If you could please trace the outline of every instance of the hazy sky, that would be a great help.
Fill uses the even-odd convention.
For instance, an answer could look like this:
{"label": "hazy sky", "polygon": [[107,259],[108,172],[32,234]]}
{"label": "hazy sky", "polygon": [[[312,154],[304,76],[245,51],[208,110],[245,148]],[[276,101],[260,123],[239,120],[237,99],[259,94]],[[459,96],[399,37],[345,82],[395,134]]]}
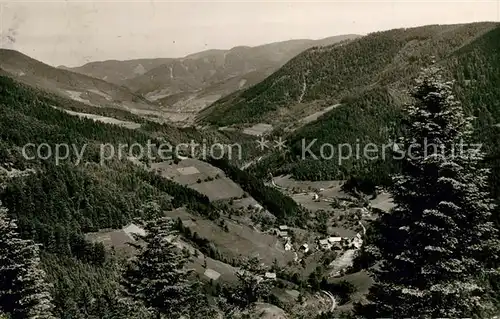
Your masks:
{"label": "hazy sky", "polygon": [[189,1],[26,1],[17,0],[8,2],[0,1],[0,47],[15,49],[49,64],[74,66],[97,60],[154,57],[177,57],[212,48],[226,49],[239,45],[255,45],[291,39],[306,38],[316,39],[336,35],[350,33],[365,34],[370,32],[395,28],[431,24],[443,24],[479,21],[500,21],[500,0],[488,1],[477,0],[469,1],[406,1],[402,0],[384,1]]}

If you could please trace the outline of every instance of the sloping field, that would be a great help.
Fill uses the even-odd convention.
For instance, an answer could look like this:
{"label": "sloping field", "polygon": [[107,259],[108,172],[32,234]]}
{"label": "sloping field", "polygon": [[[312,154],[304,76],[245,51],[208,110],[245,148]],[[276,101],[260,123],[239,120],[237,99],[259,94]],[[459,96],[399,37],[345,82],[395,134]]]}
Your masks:
{"label": "sloping field", "polygon": [[301,119],[300,118],[300,123],[303,125],[307,124],[311,122],[315,121],[321,116],[332,110],[337,107],[341,105],[342,104],[334,104],[336,105],[332,105],[320,111],[314,113]]}
{"label": "sloping field", "polygon": [[276,237],[271,235],[257,232],[247,226],[239,225],[230,220],[225,220],[228,230],[226,233],[220,226],[209,220],[206,220],[193,215],[181,209],[177,209],[166,213],[168,217],[179,218],[185,222],[185,226],[189,227],[193,233],[196,232],[199,236],[208,240],[215,245],[218,250],[226,256],[232,258],[249,257],[258,256],[265,264],[272,264],[275,258],[280,265],[286,265],[288,261],[293,260],[294,254],[289,251],[284,251],[282,244]]}
{"label": "sloping field", "polygon": [[118,252],[129,256],[135,253],[135,249],[130,244],[135,242],[122,230],[121,229],[117,230],[104,230],[99,232],[89,233],[85,235],[86,239],[92,242],[97,242],[102,243],[107,249],[115,248]]}
{"label": "sloping field", "polygon": [[356,251],[357,250],[351,249],[345,251],[332,262],[329,266],[332,268],[330,274],[332,276],[334,276],[342,270],[343,270],[353,265],[353,259],[355,255]]}
{"label": "sloping field", "polygon": [[389,193],[381,193],[373,200],[371,200],[371,206],[375,208],[379,209],[383,211],[389,211],[394,205],[393,201]]}
{"label": "sloping field", "polygon": [[240,197],[244,195],[244,192],[241,187],[228,178],[220,178],[212,181],[197,183],[190,185],[190,189],[191,188],[201,193],[206,195],[211,201],[219,200],[228,199],[236,197]]}
{"label": "sloping field", "polygon": [[241,187],[225,176],[223,171],[205,162],[199,160],[187,158],[176,164],[172,161],[151,164],[151,169],[157,171],[157,173],[166,178],[173,180],[178,183],[189,187],[207,196],[212,201],[216,200],[229,199],[235,197],[241,197],[244,193]]}
{"label": "sloping field", "polygon": [[[215,178],[217,174],[221,177],[225,177],[224,173],[219,169],[207,163],[194,159],[187,158],[180,161],[176,164],[172,161],[168,161],[157,163],[151,163],[151,170],[156,170],[164,177],[171,179],[184,185],[189,185],[195,183],[199,177],[202,180],[210,177]],[[185,180],[181,179],[185,176]]]}
{"label": "sloping field", "polygon": [[[85,234],[86,239],[92,242],[100,242],[108,249],[114,248],[117,252],[126,256],[134,256],[137,252],[137,250],[129,244],[135,242],[122,230],[103,230],[103,231]],[[205,270],[205,258],[207,268],[212,270],[220,274],[219,280],[233,282],[237,280],[236,274],[236,269],[230,265],[214,259],[204,256],[199,250],[197,256],[193,261],[186,266],[189,269],[194,269],[205,281],[210,279],[204,277]],[[196,250],[192,245],[182,240],[178,240],[175,245],[181,248],[186,248],[193,254]]]}
{"label": "sloping field", "polygon": [[236,200],[233,201],[233,208],[248,208],[248,206],[256,207],[254,206],[259,204],[258,203],[254,198],[250,197],[245,197],[247,198],[243,198]]}
{"label": "sloping field", "polygon": [[348,274],[338,278],[330,278],[328,281],[331,283],[339,283],[344,280],[352,284],[356,287],[356,291],[351,297],[351,302],[347,304],[338,307],[338,311],[349,311],[352,309],[354,302],[362,302],[367,293],[374,282],[367,271],[364,270],[359,272]]}
{"label": "sloping field", "polygon": [[137,129],[141,127],[141,124],[129,121],[124,121],[109,117],[102,116],[93,114],[76,112],[67,110],[62,110],[71,115],[78,116],[82,118],[93,119],[91,120],[97,121],[108,124],[112,124],[124,127],[130,129]]}
{"label": "sloping field", "polygon": [[220,274],[219,281],[233,282],[237,281],[236,273],[237,269],[230,265],[214,259],[204,256],[200,253],[197,259],[196,257],[194,260],[188,267],[193,268],[200,276],[202,278],[206,280],[211,279],[204,276],[205,270],[206,270],[204,266],[206,257],[206,264],[207,268],[212,270]]}
{"label": "sloping field", "polygon": [[300,194],[292,194],[290,197],[299,204],[306,208],[306,209],[310,210],[314,212],[319,210],[332,211],[333,211],[333,209],[330,202],[327,202],[322,199],[319,201],[315,201],[313,198],[313,193],[302,193]]}
{"label": "sloping field", "polygon": [[243,133],[248,135],[259,136],[264,135],[267,133],[271,132],[273,128],[272,125],[263,123],[259,123],[249,128],[245,128],[243,131]]}
{"label": "sloping field", "polygon": [[329,227],[328,230],[333,233],[337,236],[343,237],[352,238],[355,236],[356,236],[356,232],[353,230],[340,227]]}

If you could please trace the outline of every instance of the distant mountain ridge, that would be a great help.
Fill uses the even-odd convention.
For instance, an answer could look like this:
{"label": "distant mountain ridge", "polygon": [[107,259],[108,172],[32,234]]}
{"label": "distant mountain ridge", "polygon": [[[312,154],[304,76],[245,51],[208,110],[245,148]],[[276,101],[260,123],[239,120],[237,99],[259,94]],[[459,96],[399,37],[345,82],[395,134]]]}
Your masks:
{"label": "distant mountain ridge", "polygon": [[266,79],[254,86],[237,92],[219,100],[201,112],[197,119],[201,122],[222,126],[235,124],[263,122],[281,124],[294,122],[298,117],[313,114],[320,107],[331,106],[374,86],[381,85],[391,85],[396,92],[400,82],[404,82],[413,76],[433,55],[438,60],[443,59],[456,50],[478,37],[496,27],[498,23],[479,23],[448,25],[433,25],[411,28],[405,28],[376,32],[354,40],[344,45],[335,45],[309,49],[296,56]]}
{"label": "distant mountain ridge", "polygon": [[90,62],[78,67],[67,67],[63,65],[57,67],[63,69],[82,74],[107,81],[108,82],[118,85],[122,85],[124,81],[135,76],[140,75],[163,64],[168,63],[175,59],[169,58],[153,58],[149,59],[116,60],[110,60]]}
{"label": "distant mountain ridge", "polygon": [[119,109],[138,114],[155,114],[160,115],[158,106],[150,103],[142,97],[133,93],[125,87],[116,85],[103,80],[62,69],[56,68],[31,58],[24,54],[14,50],[0,49],[0,74],[6,75],[33,87],[84,103],[89,106],[97,108],[108,107]]}
{"label": "distant mountain ridge", "polygon": [[133,92],[143,96],[150,101],[155,102],[174,112],[195,113],[222,97],[240,89],[249,87],[261,81],[299,53],[312,47],[328,45],[361,37],[358,35],[341,35],[318,40],[301,39],[272,43],[254,47],[238,46],[228,50],[208,50],[188,55],[182,58],[140,59],[121,61],[114,60],[88,63],[80,67],[64,69],[101,79],[118,85],[122,85],[128,88]]}

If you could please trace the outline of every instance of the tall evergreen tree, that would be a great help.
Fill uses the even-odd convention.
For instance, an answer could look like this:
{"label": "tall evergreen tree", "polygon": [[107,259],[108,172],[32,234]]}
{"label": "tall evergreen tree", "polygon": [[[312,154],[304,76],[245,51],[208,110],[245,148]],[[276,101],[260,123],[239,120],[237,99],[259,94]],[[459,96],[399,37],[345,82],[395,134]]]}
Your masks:
{"label": "tall evergreen tree", "polygon": [[173,244],[173,221],[165,217],[149,222],[146,227],[145,244],[137,258],[130,264],[123,276],[122,284],[124,288],[125,296],[135,301],[140,301],[148,308],[153,310],[158,318],[179,318],[183,316],[190,318],[209,318],[212,314],[207,298],[202,292],[200,285],[192,276],[192,271],[185,268],[189,260],[189,256]]}
{"label": "tall evergreen tree", "polygon": [[8,314],[13,318],[25,319],[29,318],[44,319],[55,318],[52,313],[53,309],[52,299],[49,291],[50,287],[45,280],[45,273],[40,265],[39,248],[33,241],[20,238],[15,220],[9,217],[6,209],[2,207],[0,202],[0,310]]}
{"label": "tall evergreen tree", "polygon": [[407,108],[410,127],[403,143],[403,149],[408,151],[403,162],[402,174],[395,177],[392,191],[395,207],[392,212],[383,216],[379,224],[379,233],[375,243],[381,261],[379,269],[375,273],[375,284],[370,291],[368,298],[371,303],[363,309],[363,315],[370,317],[417,318],[458,317],[480,317],[489,313],[494,307],[489,297],[488,278],[497,272],[494,257],[498,257],[497,231],[491,222],[492,203],[487,192],[487,170],[479,166],[483,154],[475,148],[465,145],[472,131],[471,120],[465,116],[461,106],[452,93],[452,82],[443,81],[442,70],[434,65],[422,72],[412,93],[415,102]]}
{"label": "tall evergreen tree", "polygon": [[240,269],[236,274],[238,279],[238,283],[232,294],[232,301],[238,306],[243,309],[248,308],[253,303],[267,299],[271,293],[272,285],[271,279],[265,278],[264,274],[267,270],[267,268],[263,266],[257,256],[244,261],[240,267]]}

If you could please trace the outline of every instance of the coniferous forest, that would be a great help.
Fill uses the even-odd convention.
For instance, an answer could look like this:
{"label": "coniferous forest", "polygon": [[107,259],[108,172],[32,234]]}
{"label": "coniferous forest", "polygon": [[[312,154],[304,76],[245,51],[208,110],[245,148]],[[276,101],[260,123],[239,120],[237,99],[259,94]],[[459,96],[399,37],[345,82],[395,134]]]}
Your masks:
{"label": "coniferous forest", "polygon": [[[495,318],[500,312],[500,28],[497,22],[444,26],[436,25],[377,32],[302,52],[258,84],[231,93],[197,113],[194,122],[180,124],[164,116],[161,121],[150,114],[173,111],[123,85],[112,89],[148,106],[148,112],[124,107],[115,95],[108,105],[97,106],[61,94],[50,85],[70,75],[70,85],[83,85],[90,77],[31,61],[32,74],[19,75],[0,62],[0,319],[90,319],[315,318]],[[130,148],[125,156],[103,158],[103,145],[151,145],[153,155],[159,155],[163,142],[175,146],[189,142],[243,146],[240,158],[205,156],[200,152],[182,151],[169,160],[141,158],[138,150]],[[326,143],[334,145],[384,145],[385,158],[316,158]],[[134,129],[70,112],[86,113],[139,124]],[[286,147],[257,148],[256,139],[286,140]],[[301,120],[324,106],[335,106],[308,123]],[[271,131],[252,136],[252,125],[269,124]],[[70,145],[64,158],[55,159],[52,152],[64,145]],[[413,156],[394,157],[399,151],[413,148]],[[457,153],[453,146],[466,142],[466,148]],[[96,87],[111,84],[90,78]],[[314,142],[304,158],[304,143]],[[38,67],[48,73],[32,77]],[[125,61],[103,61],[116,67]],[[429,153],[426,144],[439,145]]]}

